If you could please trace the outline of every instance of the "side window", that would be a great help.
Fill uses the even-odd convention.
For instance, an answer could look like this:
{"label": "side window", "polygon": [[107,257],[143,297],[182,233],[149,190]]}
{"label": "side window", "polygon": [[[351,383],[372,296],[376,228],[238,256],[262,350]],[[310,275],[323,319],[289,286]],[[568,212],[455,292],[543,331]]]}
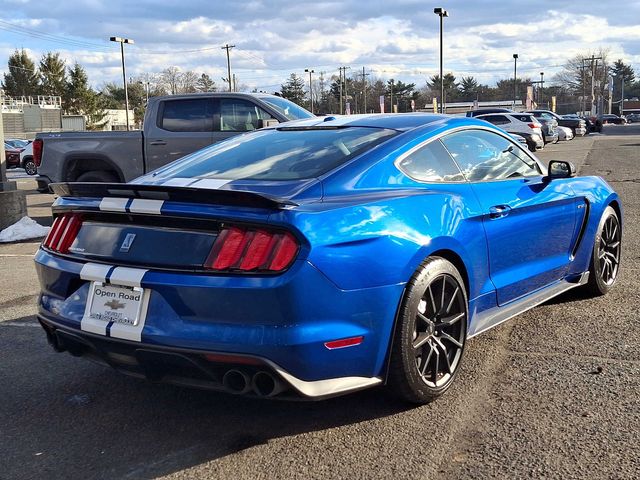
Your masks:
{"label": "side window", "polygon": [[439,140],[430,143],[422,147],[405,157],[398,163],[398,167],[406,174],[416,180],[426,182],[461,182],[465,179],[447,151]]}
{"label": "side window", "polygon": [[220,131],[230,131],[243,132],[255,130],[260,128],[259,121],[273,118],[270,114],[258,106],[246,100],[238,99],[220,99]]}
{"label": "side window", "polygon": [[158,126],[165,130],[176,132],[211,132],[213,128],[213,104],[211,99],[204,98],[202,99],[169,100],[163,102],[163,107],[161,111],[161,118]]}
{"label": "side window", "polygon": [[524,152],[520,146],[496,133],[483,130],[469,130],[447,135],[442,140],[447,149],[453,157],[468,181],[475,182],[513,178],[542,175],[539,165],[529,156]]}
{"label": "side window", "polygon": [[495,121],[491,123],[493,123],[496,125],[505,125],[510,123],[510,121],[506,116],[502,115],[496,115],[495,117]]}

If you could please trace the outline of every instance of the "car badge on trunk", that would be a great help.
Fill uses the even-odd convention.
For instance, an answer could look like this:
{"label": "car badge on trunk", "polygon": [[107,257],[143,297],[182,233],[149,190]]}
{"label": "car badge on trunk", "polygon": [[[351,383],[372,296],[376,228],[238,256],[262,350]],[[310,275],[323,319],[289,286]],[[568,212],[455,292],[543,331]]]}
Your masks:
{"label": "car badge on trunk", "polygon": [[120,248],[120,252],[128,252],[130,249],[132,244],[136,237],[136,233],[128,233],[125,237],[125,238]]}

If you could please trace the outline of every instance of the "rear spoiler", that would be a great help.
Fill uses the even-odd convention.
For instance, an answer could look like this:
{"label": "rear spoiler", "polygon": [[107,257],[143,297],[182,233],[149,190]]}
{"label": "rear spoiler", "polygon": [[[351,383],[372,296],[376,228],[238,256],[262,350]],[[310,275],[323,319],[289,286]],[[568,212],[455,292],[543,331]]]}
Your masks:
{"label": "rear spoiler", "polygon": [[299,205],[289,200],[277,198],[264,194],[238,190],[226,190],[171,186],[135,184],[115,183],[69,182],[67,183],[55,183],[49,185],[53,193],[61,197],[80,197],[101,198],[110,197],[147,199],[218,205],[225,205],[273,209],[285,209]]}

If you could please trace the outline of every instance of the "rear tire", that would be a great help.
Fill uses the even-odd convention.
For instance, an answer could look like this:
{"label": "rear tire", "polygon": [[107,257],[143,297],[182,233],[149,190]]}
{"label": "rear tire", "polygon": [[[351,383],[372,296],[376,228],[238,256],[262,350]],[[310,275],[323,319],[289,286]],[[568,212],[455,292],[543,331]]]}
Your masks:
{"label": "rear tire", "polygon": [[114,173],[106,171],[90,171],[82,174],[77,178],[76,182],[87,182],[110,183],[120,183],[120,181]]}
{"label": "rear tire", "polygon": [[588,282],[585,286],[585,290],[593,296],[598,296],[605,295],[615,284],[617,280],[619,270],[621,255],[621,230],[620,221],[616,212],[610,205],[605,210],[600,220],[594,242],[592,256],[589,271],[589,278]]}
{"label": "rear tire", "polygon": [[395,395],[408,402],[422,404],[433,401],[448,390],[454,380],[463,356],[467,330],[468,304],[464,282],[460,274],[453,264],[441,257],[429,257],[414,274],[408,284],[399,312],[392,346],[388,378],[388,389]]}

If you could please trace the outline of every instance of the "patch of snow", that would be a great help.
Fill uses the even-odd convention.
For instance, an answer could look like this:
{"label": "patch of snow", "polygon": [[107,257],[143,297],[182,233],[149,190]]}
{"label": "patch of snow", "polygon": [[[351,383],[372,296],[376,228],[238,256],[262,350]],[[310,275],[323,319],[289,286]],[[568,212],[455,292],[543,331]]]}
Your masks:
{"label": "patch of snow", "polygon": [[43,237],[47,235],[51,227],[46,227],[42,226],[28,216],[25,216],[17,222],[1,231],[0,232],[0,243],[12,242]]}

